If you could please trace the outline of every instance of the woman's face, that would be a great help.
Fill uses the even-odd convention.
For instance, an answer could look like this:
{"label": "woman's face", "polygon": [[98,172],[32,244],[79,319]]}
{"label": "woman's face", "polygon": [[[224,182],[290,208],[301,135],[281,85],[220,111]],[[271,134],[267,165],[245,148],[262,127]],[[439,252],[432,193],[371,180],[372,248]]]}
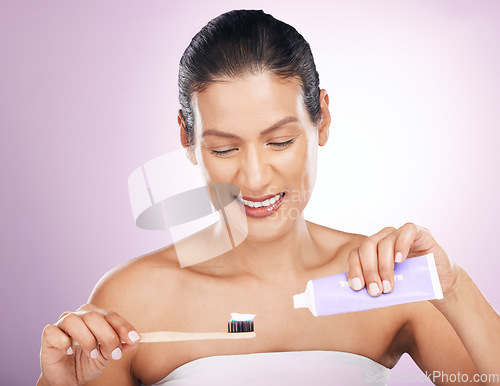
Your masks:
{"label": "woman's face", "polygon": [[240,207],[245,212],[248,225],[248,239],[263,241],[275,239],[290,230],[302,217],[302,213],[311,195],[316,175],[317,146],[326,143],[330,118],[328,111],[328,97],[323,89],[321,93],[323,118],[318,126],[314,125],[304,105],[299,81],[295,79],[283,79],[265,73],[241,78],[233,78],[210,84],[206,89],[194,95],[192,101],[195,118],[194,137],[196,162],[200,164],[207,183],[228,183],[236,185],[241,191]]}

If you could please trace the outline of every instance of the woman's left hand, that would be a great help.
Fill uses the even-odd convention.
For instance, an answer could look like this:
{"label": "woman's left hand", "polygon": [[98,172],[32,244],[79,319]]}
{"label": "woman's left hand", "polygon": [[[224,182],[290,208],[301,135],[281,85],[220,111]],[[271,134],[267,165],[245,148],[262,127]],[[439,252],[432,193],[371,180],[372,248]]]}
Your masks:
{"label": "woman's left hand", "polygon": [[394,286],[394,265],[402,262],[407,258],[433,253],[440,281],[444,296],[451,291],[456,281],[457,274],[453,264],[443,249],[434,238],[428,229],[418,226],[413,223],[407,223],[398,229],[392,227],[388,227],[362,241],[360,245],[349,252],[347,267],[347,275],[351,288],[359,290],[366,286],[369,294],[375,296],[393,291]]}

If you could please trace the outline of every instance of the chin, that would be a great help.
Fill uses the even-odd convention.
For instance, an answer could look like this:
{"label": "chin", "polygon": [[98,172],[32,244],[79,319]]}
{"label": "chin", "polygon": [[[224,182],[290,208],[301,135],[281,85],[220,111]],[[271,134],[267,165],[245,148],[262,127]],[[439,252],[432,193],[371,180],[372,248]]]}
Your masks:
{"label": "chin", "polygon": [[292,229],[294,224],[298,220],[292,221],[281,221],[278,223],[269,221],[267,222],[262,219],[251,219],[248,224],[248,232],[246,240],[253,242],[268,243],[279,239],[288,233]]}

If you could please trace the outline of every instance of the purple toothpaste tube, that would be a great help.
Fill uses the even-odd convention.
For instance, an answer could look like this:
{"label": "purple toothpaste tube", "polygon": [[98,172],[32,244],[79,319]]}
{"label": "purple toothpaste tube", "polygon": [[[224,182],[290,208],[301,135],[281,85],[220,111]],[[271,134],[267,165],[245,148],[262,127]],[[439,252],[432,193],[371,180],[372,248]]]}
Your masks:
{"label": "purple toothpaste tube", "polygon": [[403,263],[395,263],[394,276],[395,285],[392,292],[373,297],[368,294],[366,287],[358,291],[351,290],[345,273],[338,274],[308,281],[305,292],[293,296],[294,308],[308,308],[314,316],[320,316],[360,311],[400,304],[433,299],[442,299],[443,295],[437,272],[433,254],[431,253],[425,255],[406,259]]}

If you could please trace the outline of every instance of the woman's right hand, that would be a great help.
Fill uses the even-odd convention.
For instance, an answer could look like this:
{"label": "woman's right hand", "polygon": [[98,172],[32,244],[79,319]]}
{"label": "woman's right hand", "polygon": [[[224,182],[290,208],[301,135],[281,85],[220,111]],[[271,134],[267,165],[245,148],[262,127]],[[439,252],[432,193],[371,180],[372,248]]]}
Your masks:
{"label": "woman's right hand", "polygon": [[[101,309],[89,304],[85,304],[76,311],[63,313],[56,324],[47,325],[43,331],[41,352],[40,357],[42,370],[38,385],[61,385],[68,386],[81,385],[96,379],[101,375],[110,360],[119,360],[123,352],[137,347],[141,337],[135,330],[133,326],[117,313]],[[80,345],[71,344],[71,338]]]}

